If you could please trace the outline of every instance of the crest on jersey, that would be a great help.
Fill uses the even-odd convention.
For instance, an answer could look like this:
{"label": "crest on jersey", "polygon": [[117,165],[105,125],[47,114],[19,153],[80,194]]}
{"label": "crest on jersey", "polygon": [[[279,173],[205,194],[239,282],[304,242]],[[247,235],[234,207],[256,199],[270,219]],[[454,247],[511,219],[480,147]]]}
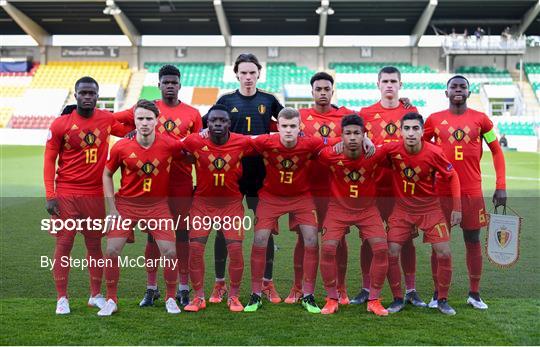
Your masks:
{"label": "crest on jersey", "polygon": [[349,173],[348,176],[351,181],[357,181],[359,180],[361,175],[360,174],[358,171],[353,171]]}
{"label": "crest on jersey", "polygon": [[170,119],[169,119],[164,123],[164,127],[167,132],[169,132],[173,131],[176,127],[176,123]]}
{"label": "crest on jersey", "polygon": [[412,169],[408,167],[407,167],[403,169],[403,172],[406,178],[410,179],[415,175],[415,171]]}
{"label": "crest on jersey", "polygon": [[291,160],[289,159],[285,159],[281,161],[281,165],[286,169],[290,169],[294,164],[295,163]]}
{"label": "crest on jersey", "polygon": [[331,130],[327,125],[322,125],[319,129],[319,133],[324,137],[326,137],[330,134]]}
{"label": "crest on jersey", "polygon": [[220,156],[213,161],[213,163],[216,168],[216,169],[220,170],[226,165],[226,161],[222,158]]}
{"label": "crest on jersey", "polygon": [[461,141],[465,136],[465,132],[461,129],[458,129],[454,131],[453,136],[457,141]]}
{"label": "crest on jersey", "polygon": [[390,135],[394,135],[397,130],[397,126],[393,123],[388,123],[385,127],[386,132]]}
{"label": "crest on jersey", "polygon": [[260,104],[257,109],[259,110],[257,111],[261,114],[264,114],[266,111],[266,106],[264,104]]}
{"label": "crest on jersey", "polygon": [[94,135],[91,131],[84,136],[84,140],[86,144],[90,146],[94,144],[96,140],[96,135]]}
{"label": "crest on jersey", "polygon": [[155,166],[150,162],[146,162],[141,168],[141,169],[146,175],[150,175],[153,171],[155,168]]}

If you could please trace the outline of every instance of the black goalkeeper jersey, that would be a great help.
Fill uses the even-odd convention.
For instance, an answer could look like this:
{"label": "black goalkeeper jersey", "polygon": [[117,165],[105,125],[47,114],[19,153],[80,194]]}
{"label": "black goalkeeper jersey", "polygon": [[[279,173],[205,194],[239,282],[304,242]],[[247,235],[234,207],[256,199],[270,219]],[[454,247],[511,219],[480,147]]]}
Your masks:
{"label": "black goalkeeper jersey", "polygon": [[[274,95],[257,89],[256,93],[252,96],[244,96],[237,90],[231,93],[227,94],[221,96],[216,103],[225,105],[229,110],[231,117],[231,132],[247,135],[253,135],[266,134],[270,132],[270,125],[272,117],[277,119],[277,115],[283,107]],[[204,127],[206,127],[206,115],[203,119]]]}

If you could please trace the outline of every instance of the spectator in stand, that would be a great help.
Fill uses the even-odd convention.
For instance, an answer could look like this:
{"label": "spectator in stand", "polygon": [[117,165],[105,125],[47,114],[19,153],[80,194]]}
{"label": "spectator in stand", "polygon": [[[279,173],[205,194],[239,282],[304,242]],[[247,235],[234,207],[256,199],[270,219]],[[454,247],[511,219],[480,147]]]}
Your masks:
{"label": "spectator in stand", "polygon": [[508,142],[506,136],[505,138],[505,134],[502,134],[499,140],[499,142],[500,146],[504,148],[508,148]]}

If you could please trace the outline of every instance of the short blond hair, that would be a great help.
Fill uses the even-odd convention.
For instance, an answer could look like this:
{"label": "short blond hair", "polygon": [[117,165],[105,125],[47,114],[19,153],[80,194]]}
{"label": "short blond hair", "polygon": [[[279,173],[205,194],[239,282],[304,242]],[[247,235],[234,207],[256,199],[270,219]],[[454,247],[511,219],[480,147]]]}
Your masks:
{"label": "short blond hair", "polygon": [[278,114],[277,119],[282,118],[289,120],[296,118],[300,118],[300,115],[299,111],[291,107],[284,107]]}

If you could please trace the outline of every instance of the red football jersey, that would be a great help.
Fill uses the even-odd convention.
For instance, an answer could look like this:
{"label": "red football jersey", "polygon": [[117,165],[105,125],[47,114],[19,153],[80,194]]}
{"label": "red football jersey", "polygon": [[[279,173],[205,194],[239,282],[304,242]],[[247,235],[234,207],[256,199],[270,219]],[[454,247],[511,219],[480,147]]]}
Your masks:
{"label": "red football jersey", "polygon": [[440,203],[435,188],[435,174],[438,173],[444,178],[449,180],[451,176],[455,174],[452,164],[447,160],[441,148],[423,140],[422,142],[422,148],[419,153],[413,154],[408,153],[403,142],[392,142],[383,146],[384,150],[389,158],[391,162],[392,169],[393,191],[398,203],[405,208],[412,214],[420,214],[429,213],[435,208],[440,208]]}
{"label": "red football jersey", "polygon": [[425,123],[424,140],[431,141],[433,137],[436,144],[441,147],[446,156],[453,165],[460,178],[461,189],[463,193],[474,194],[482,194],[480,161],[483,153],[482,146],[482,137],[487,133],[493,129],[493,124],[486,114],[473,110],[469,108],[463,115],[456,115],[447,110],[435,113],[429,116]]}
{"label": "red football jersey", "polygon": [[215,198],[215,202],[219,204],[217,198],[238,198],[242,199],[243,196],[239,189],[238,181],[242,175],[242,169],[241,160],[244,156],[256,154],[251,145],[252,141],[250,137],[234,133],[230,133],[230,138],[224,145],[216,145],[209,138],[203,139],[199,134],[192,134],[183,139],[184,148],[195,156],[195,166],[197,177],[197,188],[195,192],[195,197]]}
{"label": "red football jersey", "polygon": [[[130,130],[116,121],[111,113],[105,110],[95,109],[94,114],[88,118],[80,116],[75,109],[71,114],[56,118],[50,126],[45,150],[44,173],[44,180],[47,199],[55,198],[55,193],[82,195],[103,195],[102,176],[107,157],[110,133],[116,136],[123,136]],[[55,181],[55,167],[58,156],[58,167]]]}
{"label": "red football jersey", "polygon": [[[328,138],[339,138],[341,135],[341,120],[344,115],[355,114],[355,112],[344,107],[335,108],[333,106],[329,112],[322,114],[318,113],[314,108],[299,109],[301,120],[301,129],[305,135],[319,137],[323,139],[323,141],[328,142]],[[317,192],[314,194],[319,195],[327,193],[329,189],[329,181],[330,173],[328,167],[321,165],[318,161],[314,161],[309,168],[309,173],[311,190]]]}
{"label": "red football jersey", "polygon": [[[372,105],[361,109],[359,114],[364,119],[366,131],[366,135],[370,138],[375,145],[391,142],[398,142],[402,140],[401,133],[401,118],[406,114],[410,112],[418,112],[415,106],[408,109],[400,102],[397,108],[384,108],[380,101]],[[392,184],[391,174],[389,170],[381,169],[377,179],[378,186],[379,190],[389,190]]]}
{"label": "red football jersey", "polygon": [[342,153],[338,154],[334,152],[333,148],[324,148],[320,153],[317,161],[322,165],[329,168],[331,172],[330,189],[332,197],[332,201],[347,210],[359,210],[373,205],[376,194],[376,185],[375,181],[379,166],[388,166],[389,164],[386,158],[385,147],[380,147],[372,157],[366,159],[363,155],[356,159],[349,158]]}
{"label": "red football jersey", "polygon": [[282,197],[293,196],[309,195],[310,186],[309,183],[310,178],[308,168],[313,158],[320,152],[324,145],[323,140],[317,137],[298,137],[298,141],[294,148],[287,148],[281,143],[279,134],[273,134],[269,135],[260,135],[253,139],[253,148],[263,156],[263,160],[266,168],[266,175],[263,186],[259,192],[259,197],[284,196]]}
{"label": "red football jersey", "polygon": [[181,159],[183,156],[181,151],[183,147],[179,140],[174,140],[168,136],[156,133],[155,141],[149,148],[145,148],[140,145],[135,138],[129,139],[125,138],[120,140],[114,144],[111,150],[109,159],[107,162],[107,167],[111,172],[115,172],[120,166],[122,174],[121,181],[121,187],[115,195],[122,198],[167,198],[168,194],[172,158]]}
{"label": "red football jersey", "polygon": [[401,118],[406,114],[410,112],[418,112],[415,106],[408,109],[400,102],[397,108],[384,108],[380,101],[372,105],[361,109],[359,114],[364,119],[367,135],[375,145],[377,145],[389,142],[396,142],[401,141]]}
{"label": "red football jersey", "polygon": [[[165,134],[170,136],[174,139],[181,139],[192,133],[198,133],[202,128],[202,119],[198,110],[190,105],[180,102],[177,106],[171,107],[167,105],[161,100],[154,101],[160,112],[156,129],[157,133]],[[171,171],[171,177],[170,184],[172,185],[185,183],[187,181],[191,182],[192,178],[191,173],[192,169],[192,165],[183,161],[173,160]],[[115,118],[121,122],[130,125],[134,128],[134,108],[119,112],[114,114]]]}

